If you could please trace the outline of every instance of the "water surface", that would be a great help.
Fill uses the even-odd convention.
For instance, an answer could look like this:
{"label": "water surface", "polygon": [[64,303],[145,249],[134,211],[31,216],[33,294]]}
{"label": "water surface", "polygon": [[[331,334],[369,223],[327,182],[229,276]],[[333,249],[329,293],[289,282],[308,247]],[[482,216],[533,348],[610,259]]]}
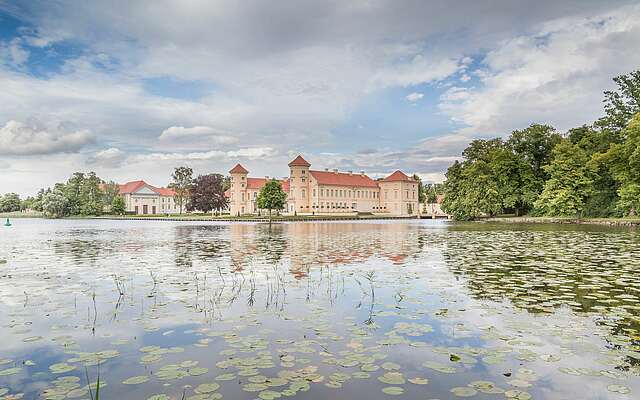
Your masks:
{"label": "water surface", "polygon": [[478,399],[631,399],[640,397],[640,272],[640,236],[632,230],[578,226],[452,224],[447,222],[417,221],[266,224],[222,224],[154,221],[24,220],[0,232],[0,399],[91,399],[100,378],[100,399],[270,399],[290,397],[304,399],[445,399],[463,397]]}

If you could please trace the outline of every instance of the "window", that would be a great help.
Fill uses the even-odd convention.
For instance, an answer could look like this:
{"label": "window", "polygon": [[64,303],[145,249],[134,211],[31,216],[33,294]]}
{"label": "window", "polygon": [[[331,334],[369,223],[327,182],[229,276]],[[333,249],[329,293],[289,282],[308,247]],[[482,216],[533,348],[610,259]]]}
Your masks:
{"label": "window", "polygon": [[302,188],[301,193],[302,198],[306,197],[306,192],[304,188],[303,190]]}
{"label": "window", "polygon": [[396,189],[394,192],[394,198],[397,199],[398,197],[398,192]]}
{"label": "window", "polygon": [[253,198],[256,199],[257,197],[257,192],[253,192]]}
{"label": "window", "polygon": [[306,171],[304,170],[302,170],[301,173],[303,175],[305,175]]}
{"label": "window", "polygon": [[302,179],[301,177],[301,181],[304,182],[307,180],[303,177]]}
{"label": "window", "polygon": [[245,194],[243,191],[241,195],[241,200],[244,201],[245,199]]}

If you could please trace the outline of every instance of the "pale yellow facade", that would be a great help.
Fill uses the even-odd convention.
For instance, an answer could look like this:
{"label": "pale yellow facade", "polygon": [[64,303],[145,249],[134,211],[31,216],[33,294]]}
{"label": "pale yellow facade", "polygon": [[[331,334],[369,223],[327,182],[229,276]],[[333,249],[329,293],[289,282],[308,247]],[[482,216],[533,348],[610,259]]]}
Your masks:
{"label": "pale yellow facade", "polygon": [[[395,216],[419,216],[418,183],[400,171],[396,171],[384,179],[373,180],[364,173],[342,172],[335,170],[316,171],[301,157],[299,156],[289,164],[289,177],[280,181],[287,195],[287,204],[282,212],[288,215],[324,215],[337,215],[367,213]],[[268,178],[249,178],[247,170],[238,164],[230,171],[231,179],[231,187],[228,192],[230,202],[229,207],[231,215],[259,214],[256,202],[259,191]]]}

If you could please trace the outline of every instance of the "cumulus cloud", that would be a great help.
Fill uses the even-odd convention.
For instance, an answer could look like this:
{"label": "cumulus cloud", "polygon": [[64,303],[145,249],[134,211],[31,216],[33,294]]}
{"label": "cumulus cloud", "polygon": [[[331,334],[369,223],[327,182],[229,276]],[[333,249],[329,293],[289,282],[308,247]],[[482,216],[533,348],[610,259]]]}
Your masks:
{"label": "cumulus cloud", "polygon": [[[44,156],[47,167],[83,169],[87,164],[111,168],[108,173],[120,173],[111,166],[135,163],[141,178],[165,179],[176,162],[189,161],[208,171],[225,171],[235,158],[250,160],[252,170],[272,174],[286,173],[285,152],[293,149],[317,158],[317,166],[335,162],[335,167],[384,171],[394,167],[425,174],[440,174],[471,138],[505,133],[535,121],[551,122],[562,128],[591,121],[601,113],[601,92],[611,87],[611,77],[638,67],[638,9],[624,5],[633,0],[538,0],[536,10],[512,0],[485,2],[462,0],[455,7],[440,1],[406,0],[400,8],[394,0],[370,2],[198,2],[185,8],[179,0],[166,0],[160,8],[151,0],[122,3],[67,0],[52,2],[0,2],[0,8],[26,25],[8,34],[0,46],[0,121],[59,120],[75,121],[78,128],[36,129],[47,134],[42,142],[61,151],[79,151],[81,139],[67,135],[90,131],[100,142],[115,146],[67,163],[66,157]],[[453,122],[436,137],[420,141],[420,135],[383,110],[374,110],[388,122],[388,134],[393,136],[393,147],[382,148],[387,141],[376,141],[383,133],[354,128],[353,135],[365,142],[369,151],[354,155],[357,146],[344,141],[345,126],[373,126],[368,106],[389,104],[386,95],[403,89],[430,97],[432,90],[448,89],[441,99],[440,111]],[[148,88],[161,77],[198,88],[198,96],[170,96],[165,88]],[[30,53],[54,54],[55,69],[45,70],[46,80],[30,71]],[[56,52],[56,44],[73,42],[81,52]],[[33,181],[26,174],[10,182],[25,185]],[[429,132],[430,111],[425,110],[425,131]],[[460,8],[473,19],[460,18]],[[326,155],[337,147],[342,154]],[[0,175],[0,185],[10,180]]]}
{"label": "cumulus cloud", "polygon": [[183,161],[223,160],[226,161],[240,158],[252,160],[258,159],[275,155],[274,149],[269,147],[256,147],[254,148],[243,148],[231,151],[223,151],[215,150],[203,152],[167,153],[151,153],[138,155],[132,158],[132,162],[161,161],[168,161],[168,160]]}
{"label": "cumulus cloud", "polygon": [[175,141],[179,141],[202,140],[203,138],[212,143],[224,145],[236,143],[238,139],[223,132],[207,126],[196,126],[187,128],[182,126],[173,126],[164,130],[159,137],[160,140]]}
{"label": "cumulus cloud", "polygon": [[66,132],[56,129],[53,130],[29,125],[18,121],[10,120],[0,129],[0,154],[5,155],[40,155],[58,153],[69,153],[76,152],[86,145],[94,142],[94,137],[88,130],[82,130],[71,132]]}
{"label": "cumulus cloud", "polygon": [[422,93],[413,92],[406,96],[406,100],[412,103],[414,103],[418,101],[424,97],[424,94]]}
{"label": "cumulus cloud", "polygon": [[482,67],[476,72],[481,84],[476,87],[452,87],[442,95],[440,107],[443,112],[454,120],[467,126],[460,132],[470,135],[503,135],[534,122],[550,123],[562,130],[593,121],[602,115],[602,91],[613,86],[612,77],[629,72],[640,64],[640,54],[637,50],[637,44],[640,39],[640,6],[631,6],[615,10],[596,17],[574,17],[555,20],[541,25],[530,35],[516,37],[503,41],[484,58]]}
{"label": "cumulus cloud", "polygon": [[97,152],[91,156],[87,159],[87,163],[91,165],[96,165],[103,166],[109,168],[115,168],[121,166],[127,155],[125,152],[117,148],[109,148]]}

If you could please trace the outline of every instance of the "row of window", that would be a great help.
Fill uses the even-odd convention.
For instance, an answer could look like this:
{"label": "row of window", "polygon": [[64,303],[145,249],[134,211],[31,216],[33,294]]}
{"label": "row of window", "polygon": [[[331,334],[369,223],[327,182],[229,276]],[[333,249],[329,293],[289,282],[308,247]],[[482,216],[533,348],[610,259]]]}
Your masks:
{"label": "row of window", "polygon": [[[350,209],[356,210],[357,208],[357,203],[352,203],[350,207],[349,207],[347,203],[343,202],[335,202],[337,203],[331,202],[332,203],[327,202],[325,208],[325,203],[320,201],[319,205],[313,204],[312,208],[315,209],[347,209],[352,208]],[[380,206],[378,207],[375,206],[371,208],[374,210],[381,210],[386,209],[386,205],[385,207]],[[303,208],[303,206],[300,207]]]}

